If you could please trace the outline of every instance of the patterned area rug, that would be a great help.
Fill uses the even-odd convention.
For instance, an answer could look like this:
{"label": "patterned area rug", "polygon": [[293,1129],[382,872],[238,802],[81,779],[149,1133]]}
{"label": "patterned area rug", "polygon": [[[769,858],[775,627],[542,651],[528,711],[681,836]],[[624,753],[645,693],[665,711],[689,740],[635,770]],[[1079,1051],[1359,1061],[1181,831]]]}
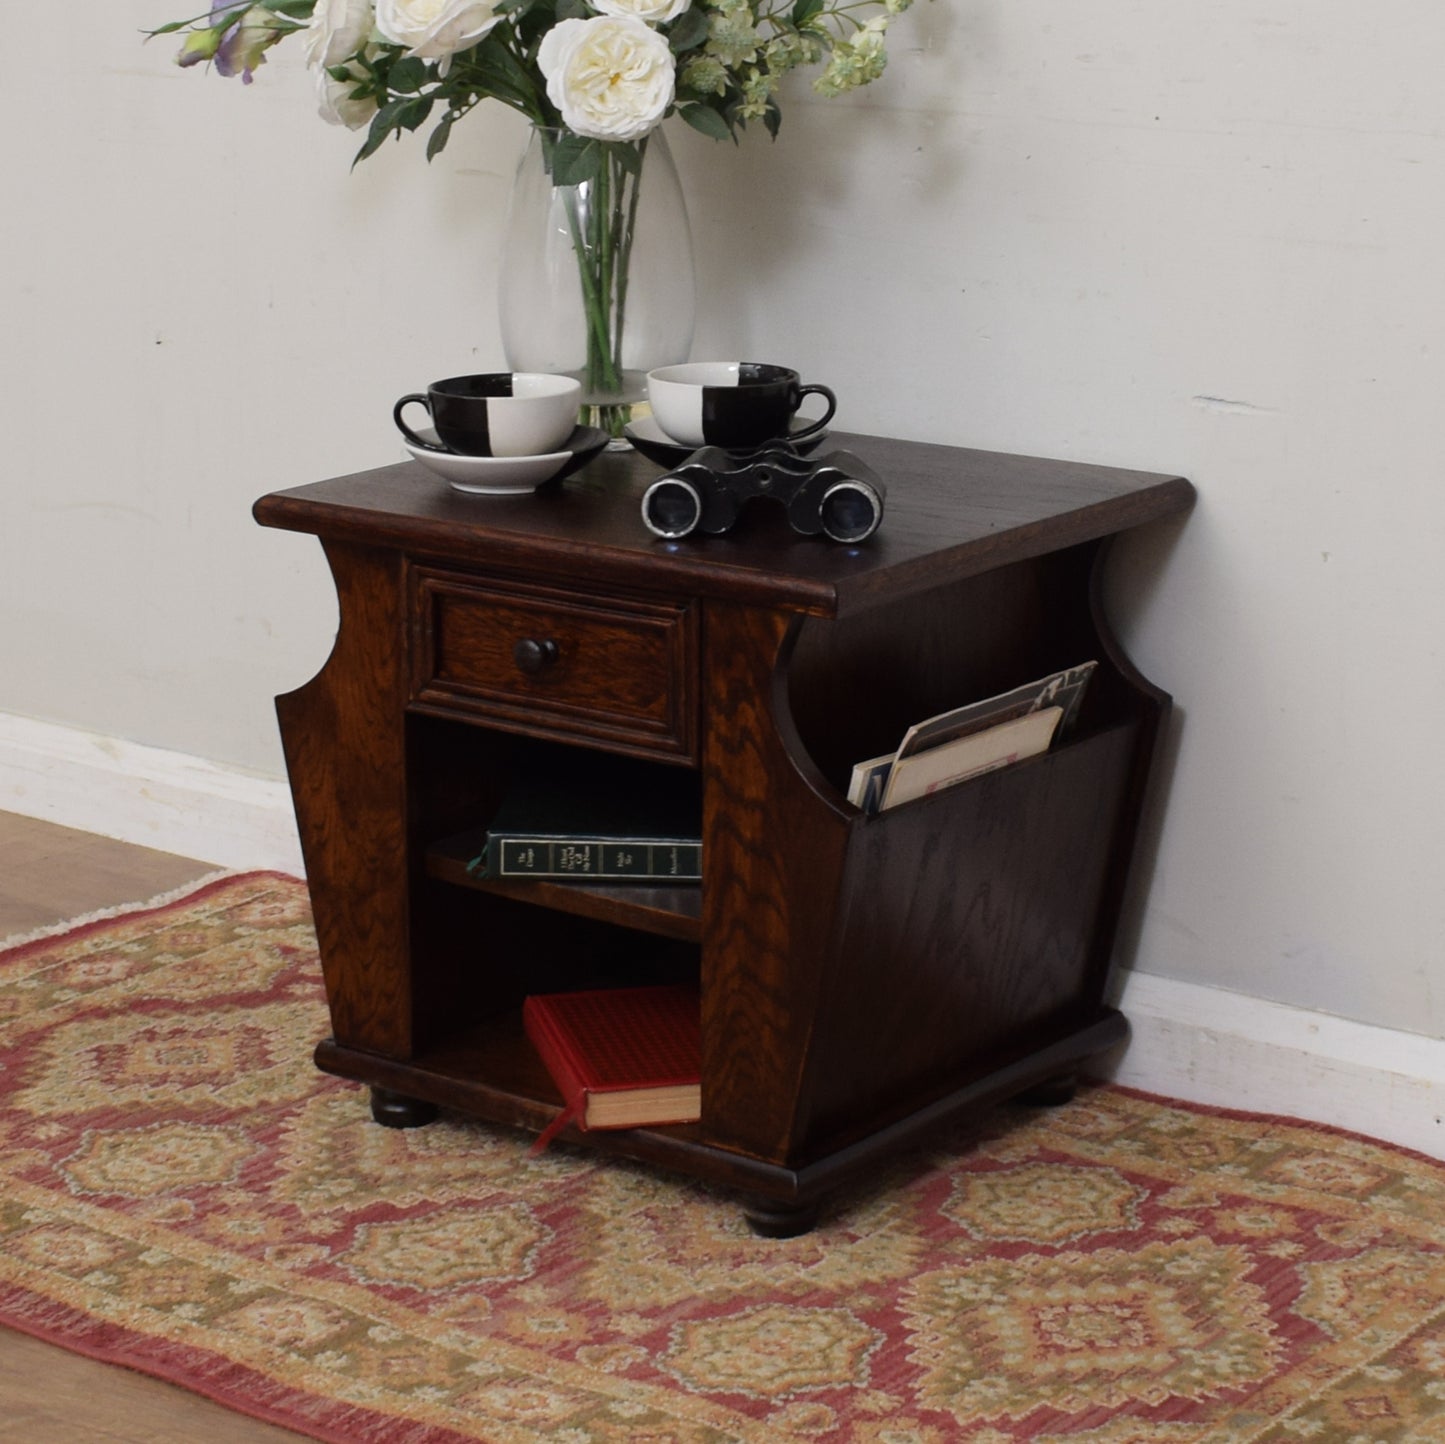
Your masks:
{"label": "patterned area rug", "polygon": [[0,957],[1,1321],[97,1357],[131,1365],[320,1439],[377,1444],[742,1444],[1012,1444],[1025,1440],[1128,1444],[1239,1444],[1243,1441],[1445,1441],[1445,1164],[1315,1126],[1214,1112],[1100,1087],[1056,1112],[1000,1109],[975,1131],[904,1159],[869,1190],[841,1197],[815,1233],[785,1242],[752,1237],[729,1196],[559,1147],[531,1159],[526,1137],[448,1121],[407,1133],[372,1125],[362,1090],[314,1072],[309,1052],[327,1026],[304,887],[271,874],[215,879],[190,896],[14,946]]}

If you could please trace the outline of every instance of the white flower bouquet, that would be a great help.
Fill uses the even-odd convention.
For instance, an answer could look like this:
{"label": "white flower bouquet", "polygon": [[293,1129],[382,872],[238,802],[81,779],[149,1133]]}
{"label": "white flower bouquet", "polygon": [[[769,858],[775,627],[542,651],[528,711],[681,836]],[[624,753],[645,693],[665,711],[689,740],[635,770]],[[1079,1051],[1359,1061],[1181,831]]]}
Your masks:
{"label": "white flower bouquet", "polygon": [[[776,134],[781,120],[776,91],[783,76],[799,67],[822,66],[814,89],[831,96],[865,85],[883,73],[887,24],[912,0],[214,0],[209,13],[158,27],[150,35],[185,33],[178,60],[183,67],[210,62],[218,73],[250,82],[272,45],[299,33],[319,88],[321,113],[327,120],[369,132],[358,158],[371,154],[390,136],[417,130],[436,115],[426,151],[433,157],[445,146],[452,126],[482,99],[496,99],[544,127],[564,127],[578,138],[602,143],[639,141],[673,111],[709,137],[733,137],[752,120]],[[595,168],[601,163],[594,148],[578,147],[567,163]]]}
{"label": "white flower bouquet", "polygon": [[650,133],[673,113],[710,138],[736,138],[752,122],[776,136],[782,120],[777,91],[784,75],[804,67],[818,68],[814,90],[833,96],[869,83],[884,71],[886,27],[912,0],[214,0],[208,13],[162,26],[148,34],[183,34],[179,64],[204,65],[249,83],[271,47],[297,34],[318,88],[320,114],[328,121],[367,132],[356,160],[372,155],[384,142],[432,123],[426,146],[428,159],[443,151],[453,126],[485,98],[517,110],[548,138],[548,167],[555,186],[594,187],[613,199],[608,206],[582,206],[574,212],[574,233],[584,297],[598,342],[589,351],[586,382],[590,391],[605,393],[618,387],[623,306],[609,277],[626,279],[630,240],[627,222]]}

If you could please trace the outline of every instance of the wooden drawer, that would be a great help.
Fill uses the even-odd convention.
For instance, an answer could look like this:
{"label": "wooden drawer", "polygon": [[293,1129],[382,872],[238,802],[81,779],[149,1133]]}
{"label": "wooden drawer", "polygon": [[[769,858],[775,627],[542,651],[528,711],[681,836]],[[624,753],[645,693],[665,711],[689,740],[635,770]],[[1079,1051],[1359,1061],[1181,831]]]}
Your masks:
{"label": "wooden drawer", "polygon": [[615,750],[697,760],[696,690],[698,631],[697,606],[585,595],[558,589],[415,567],[412,582],[412,707],[436,714],[485,719],[491,725],[530,735],[588,742]]}

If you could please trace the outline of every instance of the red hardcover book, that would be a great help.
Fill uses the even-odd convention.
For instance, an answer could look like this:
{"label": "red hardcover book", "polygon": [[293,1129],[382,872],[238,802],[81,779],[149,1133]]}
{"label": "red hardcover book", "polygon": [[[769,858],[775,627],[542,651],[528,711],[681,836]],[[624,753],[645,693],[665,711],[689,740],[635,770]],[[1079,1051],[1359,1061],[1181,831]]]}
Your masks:
{"label": "red hardcover book", "polygon": [[701,1029],[699,988],[686,984],[533,995],[524,1000],[524,1029],[563,1095],[564,1109],[537,1140],[533,1151],[541,1150],[569,1122],[581,1129],[626,1128],[697,1120],[700,1116]]}

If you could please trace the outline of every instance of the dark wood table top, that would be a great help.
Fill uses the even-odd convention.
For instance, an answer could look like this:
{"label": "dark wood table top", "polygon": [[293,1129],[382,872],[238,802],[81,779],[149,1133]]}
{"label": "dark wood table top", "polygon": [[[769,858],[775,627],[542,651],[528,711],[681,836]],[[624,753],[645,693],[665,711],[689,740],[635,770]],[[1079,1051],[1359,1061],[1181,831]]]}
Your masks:
{"label": "dark wood table top", "polygon": [[1195,494],[1191,483],[1177,476],[835,432],[815,452],[816,459],[844,449],[864,461],[887,486],[882,525],[872,538],[854,547],[794,533],[778,506],[755,501],[728,535],[667,541],[654,537],[641,522],[640,496],[665,469],[633,451],[606,452],[576,474],[517,498],[461,494],[418,463],[406,462],[273,493],[256,502],[255,517],[263,525],[316,534],[324,539],[388,546],[474,565],[533,573],[539,565],[587,583],[716,596],[836,617],[956,579],[1122,532],[1188,510]]}

